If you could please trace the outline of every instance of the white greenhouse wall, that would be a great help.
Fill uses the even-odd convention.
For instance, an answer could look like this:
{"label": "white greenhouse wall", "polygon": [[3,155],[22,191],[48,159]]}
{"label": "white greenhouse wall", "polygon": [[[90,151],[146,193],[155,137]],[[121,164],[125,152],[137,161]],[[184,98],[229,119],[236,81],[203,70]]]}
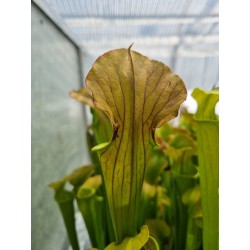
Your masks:
{"label": "white greenhouse wall", "polygon": [[51,182],[57,180],[74,169],[90,162],[87,152],[86,139],[85,133],[86,129],[83,106],[69,97],[69,91],[80,88],[82,81],[79,56],[79,50],[55,25],[36,5],[32,3],[31,13],[32,19],[32,74],[31,78],[32,100],[32,250],[49,250],[68,249],[68,244],[65,228],[57,205],[54,201],[54,192],[47,186]]}

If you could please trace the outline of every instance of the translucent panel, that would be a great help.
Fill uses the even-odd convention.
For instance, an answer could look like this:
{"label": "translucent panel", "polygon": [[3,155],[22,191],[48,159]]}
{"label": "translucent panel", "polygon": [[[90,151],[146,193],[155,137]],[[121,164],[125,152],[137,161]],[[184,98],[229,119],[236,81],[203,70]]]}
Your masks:
{"label": "translucent panel", "polygon": [[[174,69],[178,60],[178,69],[180,73],[185,75],[187,87],[191,88],[194,86],[204,86],[208,89],[212,87],[214,82],[218,82],[218,47],[219,21],[219,15],[218,0],[106,0],[39,0],[34,1],[63,28],[82,49],[89,58],[87,61],[93,63],[94,59],[104,52],[117,48],[128,47],[134,42],[133,49],[155,59],[160,59]],[[206,58],[212,58],[213,64],[208,61],[212,61]],[[198,76],[194,76],[194,74],[203,74]],[[202,69],[205,65],[207,70]]]}

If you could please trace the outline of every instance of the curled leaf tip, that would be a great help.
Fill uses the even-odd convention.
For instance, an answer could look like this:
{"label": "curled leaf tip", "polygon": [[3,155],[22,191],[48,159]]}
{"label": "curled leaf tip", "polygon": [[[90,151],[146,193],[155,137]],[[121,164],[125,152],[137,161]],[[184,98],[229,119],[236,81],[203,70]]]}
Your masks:
{"label": "curled leaf tip", "polygon": [[129,46],[128,50],[130,50],[132,47],[134,43],[134,42]]}

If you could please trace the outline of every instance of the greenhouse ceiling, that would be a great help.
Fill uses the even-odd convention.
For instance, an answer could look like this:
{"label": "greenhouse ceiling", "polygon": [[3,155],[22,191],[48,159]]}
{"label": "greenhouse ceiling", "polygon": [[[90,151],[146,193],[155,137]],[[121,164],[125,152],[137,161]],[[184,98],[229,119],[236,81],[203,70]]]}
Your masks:
{"label": "greenhouse ceiling", "polygon": [[82,49],[86,56],[90,58],[91,63],[98,56],[109,50],[123,47],[127,48],[133,43],[133,49],[151,58],[162,61],[167,64],[182,77],[187,84],[189,89],[199,86],[205,89],[210,89],[214,86],[218,86],[219,76],[218,56],[219,18],[219,7],[218,0],[104,0],[35,0],[34,2]]}

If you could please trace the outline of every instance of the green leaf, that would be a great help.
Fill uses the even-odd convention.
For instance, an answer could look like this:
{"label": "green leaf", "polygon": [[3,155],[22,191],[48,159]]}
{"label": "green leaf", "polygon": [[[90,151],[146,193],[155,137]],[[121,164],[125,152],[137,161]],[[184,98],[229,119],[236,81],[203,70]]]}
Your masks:
{"label": "green leaf", "polygon": [[186,190],[184,194],[182,196],[182,201],[185,205],[194,204],[198,202],[200,200],[201,196],[200,189],[200,185],[197,185],[193,187]]}
{"label": "green leaf", "polygon": [[159,245],[163,245],[166,240],[170,235],[170,230],[171,230],[169,225],[164,221],[159,219],[151,219],[146,221],[146,225],[148,226],[151,237],[152,235],[158,242],[162,243]]}
{"label": "green leaf", "polygon": [[171,132],[159,131],[158,138],[157,140],[160,141],[161,148],[168,160],[170,168],[169,169],[169,174],[162,174],[163,181],[163,185],[166,189],[167,193],[171,200],[171,206],[166,209],[167,221],[171,227],[170,245],[170,249],[185,249],[186,235],[186,229],[187,231],[189,217],[188,212],[188,207],[184,205],[181,199],[182,194],[186,192],[187,189],[191,188],[195,185],[195,181],[194,177],[197,173],[197,167],[193,160],[197,155],[197,144],[191,132],[186,129],[180,128],[172,127],[170,131]]}
{"label": "green leaf", "polygon": [[138,225],[144,225],[147,218],[155,218],[157,215],[157,187],[156,185],[152,185],[144,181],[143,185],[142,194],[140,202],[140,212],[137,217]]}
{"label": "green leaf", "polygon": [[171,125],[167,123],[166,123],[161,126],[161,127],[156,129],[155,132],[155,136],[158,144],[160,145],[162,141],[166,140],[166,139],[169,135],[173,133],[173,129]]}
{"label": "green leaf", "polygon": [[59,206],[64,222],[67,232],[68,237],[73,250],[77,250],[81,249],[79,247],[76,230],[75,227],[75,214],[73,201],[74,199],[74,193],[69,191],[64,190],[62,185],[59,189],[58,186],[54,185],[55,189],[56,187],[55,199],[57,202]]}
{"label": "green leaf", "polygon": [[198,103],[198,110],[194,117],[196,122],[196,130],[198,145],[198,155],[201,193],[202,201],[202,216],[203,238],[203,246],[204,250],[208,250],[212,249],[217,250],[219,247],[219,197],[218,193],[219,187],[219,120],[215,113],[215,106],[219,99],[218,91],[214,91],[206,92],[196,88],[192,94]]}
{"label": "green leaf", "polygon": [[183,133],[184,134],[177,133],[179,134],[174,134],[169,137],[170,143],[169,142],[170,146],[171,146],[177,149],[182,148],[192,148],[196,146],[196,144],[193,138],[186,133],[185,134]]}
{"label": "green leaf", "polygon": [[143,247],[142,250],[158,250],[160,249],[158,244],[156,240],[151,236],[149,236],[149,238],[147,242]]}
{"label": "green leaf", "polygon": [[[91,112],[93,117],[92,125],[89,127],[87,133],[89,149],[93,147],[93,143],[95,146],[97,142],[97,144],[103,143],[108,141],[112,135],[112,127],[109,119],[106,114],[102,111],[95,108],[95,106],[93,102],[93,98],[91,94],[91,90],[87,88],[81,88],[80,90],[76,91],[72,91],[70,92],[70,96],[79,102],[89,106],[91,108]],[[94,150],[90,151],[91,158],[94,163],[98,163],[98,160],[96,159],[96,155],[94,152],[99,149]]]}
{"label": "green leaf", "polygon": [[67,181],[69,181],[73,186],[77,188],[78,187],[84,183],[94,172],[95,166],[93,165],[87,165],[89,166],[84,166],[79,168],[75,170],[69,175],[68,175],[65,177]]}
{"label": "green leaf", "polygon": [[110,144],[110,142],[105,142],[107,143],[103,143],[99,144],[92,148],[93,153],[94,152],[98,151],[103,150],[109,146]]}
{"label": "green leaf", "polygon": [[190,132],[185,129],[176,128],[172,128],[171,133],[166,136],[162,137],[162,133],[158,134],[158,140],[161,141],[161,149],[167,157],[172,171],[176,175],[180,175],[184,176],[191,178],[195,175],[197,171],[196,166],[194,162],[194,157],[197,156],[197,143],[190,133]]}
{"label": "green leaf", "polygon": [[188,208],[182,203],[181,198],[182,192],[194,184],[191,178],[185,178],[181,176],[177,176],[172,174],[169,175],[170,181],[168,188],[167,186],[169,196],[170,196],[171,201],[170,214],[170,218],[169,223],[171,227],[170,248],[171,249],[185,249],[186,232],[187,228],[188,220]]}
{"label": "green leaf", "polygon": [[148,227],[145,225],[141,227],[141,229],[140,233],[133,237],[128,237],[124,238],[122,242],[120,244],[112,243],[104,249],[107,250],[139,250],[145,245],[149,238],[149,234]]}
{"label": "green leaf", "polygon": [[49,186],[50,187],[54,189],[56,191],[58,190],[65,185],[66,182],[68,182],[74,186],[76,188],[77,188],[85,182],[94,172],[95,166],[93,165],[87,165],[83,166],[74,170],[73,172],[68,175],[64,176],[61,180],[54,182],[50,183]]}
{"label": "green leaf", "polygon": [[199,250],[201,245],[202,245],[202,230],[201,228],[197,226],[195,220],[191,217],[193,216],[189,216],[187,231],[186,243],[185,250]]}
{"label": "green leaf", "polygon": [[193,116],[194,115],[188,112],[188,111],[184,109],[181,114],[180,119],[180,128],[187,129],[194,137],[195,135],[195,122]]}
{"label": "green leaf", "polygon": [[161,150],[157,147],[152,151],[151,156],[149,159],[148,164],[146,170],[145,177],[145,181],[146,181],[150,184],[156,184],[160,174],[167,165],[167,161],[165,156]]}
{"label": "green leaf", "polygon": [[215,113],[215,106],[219,100],[219,94],[218,90],[210,91],[205,91],[198,88],[195,88],[192,93],[192,95],[197,102],[198,104],[198,108],[196,113],[193,117],[197,120],[207,120],[209,121],[218,120],[218,116]]}
{"label": "green leaf", "polygon": [[107,148],[99,152],[100,162],[101,162],[111,215],[115,230],[117,242],[121,242],[124,237],[129,236],[133,236],[137,234],[137,225],[136,221],[145,170],[150,154],[150,149],[149,145],[154,143],[152,135],[157,127],[177,116],[180,104],[186,99],[186,89],[182,80],[176,75],[166,66],[162,63],[150,59],[136,52],[129,49],[121,49],[108,52],[98,58],[91,69],[86,78],[86,85],[91,91],[94,103],[96,107],[106,112],[112,123],[113,127],[113,135]]}
{"label": "green leaf", "polygon": [[79,248],[77,236],[75,226],[75,220],[74,216],[75,214],[73,201],[74,201],[75,196],[74,192],[68,191],[64,189],[66,182],[70,182],[74,187],[76,191],[79,186],[82,185],[93,172],[94,170],[94,166],[92,165],[88,165],[79,168],[73,171],[71,174],[67,175],[60,180],[55,182],[50,183],[49,186],[50,187],[55,190],[55,199],[59,206],[64,222],[67,232],[69,240],[73,249],[74,250],[78,250]]}
{"label": "green leaf", "polygon": [[96,195],[96,190],[93,188],[87,187],[85,184],[78,189],[77,196],[77,203],[86,225],[93,248],[94,247],[101,248],[99,249],[104,249],[105,244],[104,239],[105,241],[105,233],[103,229],[102,223],[103,219],[103,206],[104,206],[102,197]]}
{"label": "green leaf", "polygon": [[95,138],[98,144],[101,143],[106,142],[111,137],[112,133],[112,128],[109,120],[105,113],[100,110],[96,109],[95,106],[91,92],[92,91],[88,88],[81,88],[80,90],[76,91],[72,91],[70,92],[70,96],[79,102],[88,105],[91,109],[91,110],[93,117],[93,123],[91,127],[93,129],[94,135]]}
{"label": "green leaf", "polygon": [[188,213],[189,211],[186,239],[186,246],[185,250],[199,250],[202,243],[202,232],[201,227],[199,224],[202,219],[201,204],[201,200],[200,185],[198,184],[192,188],[189,188],[182,196],[182,200],[184,204],[188,206]]}
{"label": "green leaf", "polygon": [[99,189],[99,188],[102,184],[102,180],[101,175],[94,175],[96,176],[89,177],[83,185],[86,187],[90,188],[94,188],[95,190]]}
{"label": "green leaf", "polygon": [[[107,116],[101,111],[96,109],[95,106],[91,92],[91,90],[87,88],[81,88],[80,90],[76,91],[75,90],[70,92],[70,96],[79,102],[89,106],[91,110],[93,117],[93,122],[92,127],[94,131],[94,133],[98,143],[104,142],[102,137],[108,139],[111,134],[110,132],[112,131],[110,122]],[[102,140],[97,140],[100,138]]]}
{"label": "green leaf", "polygon": [[109,141],[112,135],[112,126],[110,121],[108,117],[103,111],[96,109],[92,109],[91,114],[92,112],[93,117],[93,121],[91,127],[94,133],[94,136],[97,144],[103,143]]}

